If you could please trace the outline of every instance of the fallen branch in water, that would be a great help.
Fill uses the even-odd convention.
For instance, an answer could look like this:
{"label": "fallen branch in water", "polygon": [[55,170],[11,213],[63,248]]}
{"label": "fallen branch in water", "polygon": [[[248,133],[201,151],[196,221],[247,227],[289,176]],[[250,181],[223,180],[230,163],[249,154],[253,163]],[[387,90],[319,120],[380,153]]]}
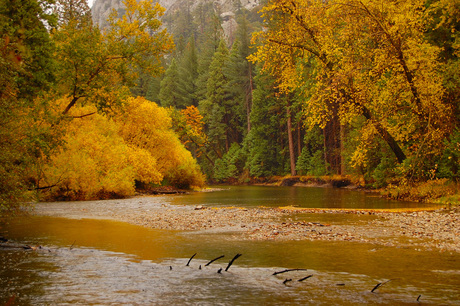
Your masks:
{"label": "fallen branch in water", "polygon": [[284,273],[294,271],[305,271],[308,269],[287,269],[282,271],[276,272],[275,272],[271,275],[275,275]]}
{"label": "fallen branch in water", "polygon": [[191,255],[191,257],[188,261],[186,265],[186,266],[190,266],[189,265],[191,261],[197,254],[196,252],[192,257]]}
{"label": "fallen branch in water", "polygon": [[222,255],[208,262],[205,266],[207,266],[214,262],[215,261],[219,259],[224,257],[224,255]]}
{"label": "fallen branch in water", "polygon": [[285,279],[283,282],[284,285],[286,285],[286,283],[292,281],[292,279]]}
{"label": "fallen branch in water", "polygon": [[228,270],[235,260],[241,256],[243,255],[241,254],[236,254],[234,257],[229,263],[225,270],[225,271],[229,271]]}
{"label": "fallen branch in water", "polygon": [[391,281],[391,279],[384,282],[380,283],[378,283],[371,291],[372,293],[377,289],[387,283]]}
{"label": "fallen branch in water", "polygon": [[309,275],[305,277],[298,280],[300,282],[301,282],[313,276],[314,275]]}

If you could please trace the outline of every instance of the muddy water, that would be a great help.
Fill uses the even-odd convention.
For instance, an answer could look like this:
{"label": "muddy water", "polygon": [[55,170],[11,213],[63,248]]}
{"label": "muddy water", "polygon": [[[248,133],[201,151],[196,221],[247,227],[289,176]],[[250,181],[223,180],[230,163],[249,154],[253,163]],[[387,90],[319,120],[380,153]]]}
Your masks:
{"label": "muddy water", "polygon": [[[348,242],[302,241],[240,241],[228,238],[226,234],[210,234],[154,230],[110,220],[72,219],[42,216],[18,218],[3,226],[0,231],[5,236],[22,244],[45,246],[35,251],[28,251],[12,248],[0,248],[0,305],[10,300],[19,305],[80,304],[113,304],[162,305],[167,303],[175,305],[236,305],[253,304],[257,305],[302,304],[338,305],[375,304],[418,304],[417,297],[422,304],[460,305],[460,254],[402,248],[386,247]],[[199,201],[182,197],[167,197],[172,202],[195,204]],[[219,273],[237,253],[244,254],[225,272]],[[308,269],[283,273],[274,276],[272,272],[295,268]],[[208,266],[204,264],[221,255],[226,255]],[[371,293],[375,285],[389,280],[391,280]],[[188,259],[196,253],[193,259],[187,267]],[[310,275],[308,279],[298,281]]]}

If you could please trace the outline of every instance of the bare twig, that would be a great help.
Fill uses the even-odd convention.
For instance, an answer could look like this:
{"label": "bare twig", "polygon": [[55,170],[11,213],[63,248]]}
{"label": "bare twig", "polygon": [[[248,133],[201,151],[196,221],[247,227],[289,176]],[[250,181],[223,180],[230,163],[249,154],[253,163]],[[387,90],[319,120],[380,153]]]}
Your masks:
{"label": "bare twig", "polygon": [[308,269],[287,269],[282,271],[276,272],[275,272],[271,275],[275,275],[284,273],[294,271],[305,271]]}
{"label": "bare twig", "polygon": [[236,254],[234,257],[229,263],[225,270],[225,271],[229,271],[228,270],[235,260],[241,256],[243,255],[241,254]]}
{"label": "bare twig", "polygon": [[300,282],[301,282],[313,276],[314,275],[309,275],[305,277],[298,280]]}
{"label": "bare twig", "polygon": [[196,252],[188,261],[186,265],[186,266],[190,266],[189,265],[191,261],[197,254]]}
{"label": "bare twig", "polygon": [[219,259],[224,257],[224,255],[222,255],[208,262],[205,266],[207,266],[211,264],[213,262]]}

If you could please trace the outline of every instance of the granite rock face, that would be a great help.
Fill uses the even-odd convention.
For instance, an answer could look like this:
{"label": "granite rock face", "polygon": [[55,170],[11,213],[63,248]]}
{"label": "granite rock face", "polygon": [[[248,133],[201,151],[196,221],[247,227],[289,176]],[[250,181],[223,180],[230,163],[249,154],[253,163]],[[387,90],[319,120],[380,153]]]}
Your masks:
{"label": "granite rock face", "polygon": [[[234,0],[160,0],[158,3],[166,9],[165,16],[177,11],[182,10],[187,8],[193,10],[199,5],[212,3],[215,12],[219,12],[222,22],[222,27],[226,38],[230,37],[232,32],[236,31],[235,10]],[[102,27],[106,26],[106,21],[113,9],[121,13],[123,12],[123,7],[122,0],[96,0],[91,8],[94,22],[98,24]],[[251,10],[255,8],[260,4],[260,0],[240,0],[241,7]],[[168,28],[168,23],[164,25]]]}

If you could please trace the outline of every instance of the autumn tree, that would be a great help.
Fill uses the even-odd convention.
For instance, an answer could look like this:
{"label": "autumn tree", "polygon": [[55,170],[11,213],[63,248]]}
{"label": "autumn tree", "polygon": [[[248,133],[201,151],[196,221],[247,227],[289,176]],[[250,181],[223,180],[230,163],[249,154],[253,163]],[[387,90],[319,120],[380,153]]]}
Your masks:
{"label": "autumn tree", "polygon": [[53,137],[53,131],[49,129],[49,123],[54,119],[45,115],[49,105],[49,100],[44,97],[47,90],[53,86],[55,65],[52,55],[54,46],[50,38],[46,27],[55,25],[55,19],[44,12],[50,9],[51,3],[45,1],[39,2],[32,0],[10,1],[0,1],[0,149],[0,215],[17,210],[21,202],[29,199],[30,191],[37,187],[36,182],[30,177],[31,170],[35,165],[37,158],[47,154],[55,144]]}
{"label": "autumn tree", "polygon": [[[43,172],[40,178],[40,185],[53,187],[42,190],[41,198],[47,200],[83,200],[98,199],[116,196],[120,197],[133,195],[135,190],[134,179],[143,179],[147,178],[152,181],[160,182],[162,178],[156,167],[156,160],[148,154],[142,152],[135,152],[136,148],[129,147],[118,133],[117,125],[102,114],[98,114],[94,106],[81,107],[77,106],[72,110],[75,115],[84,115],[88,113],[95,113],[90,116],[85,116],[76,120],[61,122],[61,126],[65,125],[66,134],[63,138],[64,144],[47,160],[43,162]],[[59,102],[68,105],[67,99]]]}
{"label": "autumn tree", "polygon": [[109,108],[115,104],[119,104],[123,98],[127,96],[127,92],[119,97],[113,94],[118,90],[123,90],[124,85],[132,86],[134,82],[138,77],[137,72],[141,69],[151,74],[161,71],[161,57],[170,52],[173,47],[173,42],[166,30],[161,28],[161,23],[158,18],[162,16],[164,9],[158,4],[148,0],[139,2],[132,0],[127,0],[122,3],[125,7],[124,16],[119,16],[115,10],[110,17],[107,27],[102,30],[85,18],[72,18],[52,32],[52,36],[57,45],[56,58],[60,64],[58,78],[60,87],[59,92],[63,95],[70,98],[69,103],[63,110],[63,114],[67,114],[72,107],[78,102],[90,102],[96,104],[99,109]]}
{"label": "autumn tree", "polygon": [[[63,145],[43,164],[43,174],[40,179],[42,185],[53,186],[41,192],[44,199],[81,200],[133,196],[137,188],[147,188],[165,183],[181,188],[201,187],[204,183],[204,178],[196,161],[180,142],[171,125],[171,118],[167,110],[143,98],[137,98],[128,98],[124,103],[122,108],[118,108],[110,117],[105,114],[97,113],[94,105],[74,106],[73,113],[78,119],[63,121],[60,125],[65,125],[66,131]],[[68,98],[58,102],[64,105],[68,105]],[[88,113],[95,113],[89,117],[84,115]]]}
{"label": "autumn tree", "polygon": [[204,131],[204,124],[203,117],[196,106],[191,105],[181,110],[170,108],[170,115],[172,119],[172,123],[175,131],[182,143],[192,154],[196,159],[205,158],[212,165],[214,164],[214,160],[209,156],[207,151],[208,143],[207,136]]}
{"label": "autumn tree", "polygon": [[135,147],[149,152],[156,160],[157,168],[163,178],[176,187],[187,188],[194,186],[203,186],[204,180],[200,168],[191,154],[182,144],[172,128],[172,121],[166,109],[160,107],[156,104],[148,101],[142,97],[128,99],[124,109],[118,113],[115,119],[120,129],[120,134],[129,147]]}
{"label": "autumn tree", "polygon": [[[257,37],[262,44],[254,58],[264,62],[267,70],[277,73],[281,90],[291,91],[304,85],[305,80],[299,77],[302,68],[300,59],[310,56],[315,58],[317,72],[315,82],[307,91],[314,92],[305,102],[308,124],[313,125],[318,124],[323,126],[337,114],[341,124],[350,124],[362,116],[366,119],[360,134],[362,141],[354,153],[354,165],[366,163],[366,142],[376,136],[381,137],[391,149],[399,164],[403,163],[409,177],[422,177],[430,162],[422,166],[419,162],[433,160],[433,156],[439,153],[439,144],[447,131],[442,122],[448,121],[450,111],[442,101],[443,90],[436,60],[440,50],[424,40],[424,7],[421,1],[408,2],[403,4],[390,2],[384,4],[367,1],[324,2],[320,1],[293,1],[271,1],[264,11],[269,27],[268,31],[259,33]],[[425,169],[417,173],[416,169]]]}

